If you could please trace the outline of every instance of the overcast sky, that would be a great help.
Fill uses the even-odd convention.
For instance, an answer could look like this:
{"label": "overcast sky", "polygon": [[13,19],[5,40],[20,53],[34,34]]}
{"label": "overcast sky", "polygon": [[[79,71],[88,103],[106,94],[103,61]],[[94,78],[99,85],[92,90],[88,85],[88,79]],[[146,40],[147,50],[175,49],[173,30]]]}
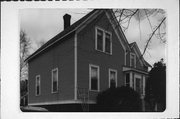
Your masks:
{"label": "overcast sky", "polygon": [[[67,13],[71,15],[71,24],[78,20],[92,10],[93,9],[24,9],[20,10],[20,29],[22,29],[26,32],[32,43],[32,48],[31,53],[35,51],[39,46],[37,44],[42,41],[46,42],[57,34],[63,30],[63,16],[66,12]],[[139,21],[138,21],[134,18],[133,18],[128,29],[125,33],[127,39],[129,43],[133,42],[135,41],[138,45],[142,53],[143,51],[146,43],[148,38],[149,38],[150,33],[152,33],[151,28],[147,19],[145,19],[141,20],[140,24],[141,32],[139,30]],[[151,65],[158,61],[162,58],[164,58],[166,62],[165,55],[165,50],[166,44],[160,42],[160,40],[155,37],[154,36],[151,42],[151,43],[144,56],[145,60],[151,64]],[[154,16],[150,18],[152,25],[153,26],[157,25],[159,18],[160,17]]]}

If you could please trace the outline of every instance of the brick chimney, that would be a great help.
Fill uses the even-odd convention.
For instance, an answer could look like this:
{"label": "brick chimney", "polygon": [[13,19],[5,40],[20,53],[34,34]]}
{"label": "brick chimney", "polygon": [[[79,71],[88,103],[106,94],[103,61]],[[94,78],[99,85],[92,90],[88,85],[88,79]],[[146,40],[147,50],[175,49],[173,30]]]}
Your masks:
{"label": "brick chimney", "polygon": [[72,15],[66,14],[63,16],[64,22],[64,30],[70,26],[71,16]]}

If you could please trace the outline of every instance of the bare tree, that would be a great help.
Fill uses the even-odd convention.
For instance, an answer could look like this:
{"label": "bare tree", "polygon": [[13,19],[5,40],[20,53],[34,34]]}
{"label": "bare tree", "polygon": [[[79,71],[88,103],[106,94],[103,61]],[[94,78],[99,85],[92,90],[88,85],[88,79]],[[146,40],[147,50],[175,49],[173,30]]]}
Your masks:
{"label": "bare tree", "polygon": [[21,30],[20,33],[20,78],[21,80],[26,79],[27,79],[28,71],[27,72],[28,67],[27,69],[27,62],[26,64],[25,60],[30,54],[29,55],[29,50],[31,47],[31,43],[29,38],[28,38],[26,33],[24,32],[26,31]]}
{"label": "bare tree", "polygon": [[26,58],[30,55],[29,51],[31,47],[31,43],[29,38],[28,38],[26,33],[24,32],[26,31],[21,30],[20,33],[20,100],[21,104],[20,102],[21,105],[25,105],[27,101],[28,89],[27,90],[28,74],[28,66],[26,62],[25,61]]}
{"label": "bare tree", "polygon": [[[141,20],[147,19],[146,20],[148,21],[150,28],[151,26],[152,33],[150,34],[148,39],[146,39],[146,42],[142,56],[144,55],[151,41],[153,36],[160,40],[163,43],[167,42],[166,41],[166,36],[165,38],[166,32],[165,27],[166,29],[165,19],[166,21],[165,11],[161,9],[115,9],[114,12],[117,19],[120,25],[124,32],[128,29],[131,22],[132,18],[134,18],[139,21],[139,29],[141,34],[141,30],[140,26]],[[153,26],[151,20],[150,22],[150,17],[158,17],[158,21],[157,25]]]}

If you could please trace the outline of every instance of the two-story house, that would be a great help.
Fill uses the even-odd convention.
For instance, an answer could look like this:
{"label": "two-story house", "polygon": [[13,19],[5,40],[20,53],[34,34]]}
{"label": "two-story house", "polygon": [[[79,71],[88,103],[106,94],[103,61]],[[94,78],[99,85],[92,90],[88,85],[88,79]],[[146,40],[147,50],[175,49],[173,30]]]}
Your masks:
{"label": "two-story house", "polygon": [[148,74],[148,68],[150,65],[141,57],[141,53],[136,43],[129,44],[113,12],[111,9],[95,9],[79,20],[71,25],[70,22],[71,16],[67,14],[64,15],[64,30],[51,39],[25,60],[28,62],[29,68],[29,94],[28,105],[45,105],[68,104],[79,104],[83,103],[82,96],[88,95],[88,97],[85,97],[88,104],[95,103],[95,100],[98,93],[107,89],[112,86],[119,87],[124,85],[129,86],[140,93],[142,98],[144,98],[145,92],[145,88],[146,78]]}

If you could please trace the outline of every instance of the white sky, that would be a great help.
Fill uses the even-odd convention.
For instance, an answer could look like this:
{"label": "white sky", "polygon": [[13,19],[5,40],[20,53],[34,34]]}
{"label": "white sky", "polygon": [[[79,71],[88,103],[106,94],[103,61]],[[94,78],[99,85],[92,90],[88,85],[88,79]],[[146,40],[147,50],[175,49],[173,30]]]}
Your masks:
{"label": "white sky", "polygon": [[[20,10],[20,28],[23,29],[31,40],[33,48],[31,51],[31,53],[35,51],[38,47],[37,44],[41,41],[47,41],[63,30],[63,16],[66,12],[67,13],[71,15],[71,24],[78,20],[92,10],[93,9],[22,9],[24,10]],[[151,29],[148,23],[147,19],[142,20],[140,24],[141,28],[141,37],[140,39],[139,23],[136,19],[132,19],[132,20],[128,29],[125,33],[126,36],[129,43],[133,42],[135,41],[138,45],[141,51],[142,52],[143,52],[147,39],[148,39],[151,32]],[[160,40],[153,37],[151,43],[144,56],[145,60],[151,64],[152,65],[156,62],[160,60],[162,58],[164,58],[166,62],[165,49],[166,45],[162,43],[160,43]],[[150,19],[152,22],[152,26],[153,26],[157,25],[158,21],[157,22],[158,18],[156,17],[151,17]]]}

